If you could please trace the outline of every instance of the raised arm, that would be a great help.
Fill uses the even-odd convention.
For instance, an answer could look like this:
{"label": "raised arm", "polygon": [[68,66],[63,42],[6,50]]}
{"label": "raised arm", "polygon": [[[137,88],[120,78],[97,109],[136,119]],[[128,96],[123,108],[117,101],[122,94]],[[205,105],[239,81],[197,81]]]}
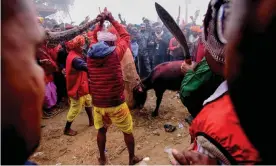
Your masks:
{"label": "raised arm", "polygon": [[105,17],[106,17],[104,13],[102,13],[98,15],[96,19],[99,20],[99,23],[92,32],[92,37],[90,39],[90,44],[89,48],[90,47],[94,44],[98,42],[97,37],[97,33],[102,30]]}
{"label": "raised arm", "polygon": [[108,19],[112,24],[118,33],[119,35],[119,39],[118,39],[116,44],[116,48],[115,50],[117,54],[119,57],[119,59],[123,59],[122,58],[127,49],[129,48],[130,44],[130,36],[126,29],[118,22],[115,20],[111,14],[110,12],[107,16]]}
{"label": "raised arm", "polygon": [[99,26],[98,24],[92,32],[92,37],[90,39],[90,46],[88,47],[90,47],[94,44],[98,42],[97,38],[97,34],[100,30],[101,31],[102,28],[102,24],[99,24]]}

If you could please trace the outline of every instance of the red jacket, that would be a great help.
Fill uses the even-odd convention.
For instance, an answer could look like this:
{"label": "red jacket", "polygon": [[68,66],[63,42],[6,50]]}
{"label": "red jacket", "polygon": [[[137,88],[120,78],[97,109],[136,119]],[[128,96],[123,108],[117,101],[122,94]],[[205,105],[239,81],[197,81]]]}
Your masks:
{"label": "red jacket", "polygon": [[87,37],[89,38],[93,37],[93,31],[90,31],[90,29],[87,33]]}
{"label": "red jacket", "polygon": [[40,60],[48,59],[50,62],[50,64],[44,64],[46,63],[41,64],[42,69],[43,68],[45,75],[44,80],[46,84],[50,82],[53,82],[54,80],[53,76],[53,72],[55,72],[59,69],[58,68],[55,61],[52,58],[47,51],[47,49],[45,45],[40,46],[37,50],[36,55],[36,57],[39,61]]}
{"label": "red jacket", "polygon": [[74,58],[81,57],[83,56],[73,50],[69,52],[66,62],[66,83],[68,96],[77,99],[85,95],[89,94],[88,81],[88,77],[86,72],[84,71],[78,71],[72,67],[72,60],[73,62]]}
{"label": "red jacket", "polygon": [[198,63],[202,60],[205,55],[204,46],[204,45],[201,40],[202,39],[199,39],[196,51],[195,52],[195,61]]}
{"label": "red jacket", "polygon": [[40,60],[48,59],[50,62],[50,64],[41,64],[42,68],[43,68],[46,75],[49,75],[58,70],[58,68],[55,61],[52,58],[47,51],[47,48],[44,46],[42,46],[38,48],[36,54],[37,59]]}
{"label": "red jacket", "polygon": [[55,46],[57,47],[51,48],[47,48],[47,51],[48,53],[55,62],[57,62],[57,56],[58,52],[61,47],[60,43],[59,45]]}
{"label": "red jacket", "polygon": [[[221,151],[231,164],[244,164],[248,165],[255,164],[259,161],[259,154],[257,150],[253,146],[248,139],[243,130],[241,126],[238,118],[236,114],[229,95],[227,92],[226,94],[204,106],[204,107],[201,111],[196,117],[193,121],[190,130],[191,137],[195,144],[198,144],[194,139],[198,136],[203,136],[217,147]],[[223,164],[228,164],[227,162]]]}
{"label": "red jacket", "polygon": [[178,42],[174,36],[173,39],[172,37],[169,43],[169,50],[172,51],[173,51],[177,48],[179,47],[177,47],[178,43]]}
{"label": "red jacket", "polygon": [[[121,67],[120,62],[123,56],[130,44],[130,36],[126,30],[116,21],[111,23],[116,29],[120,37],[116,42],[116,49],[109,55],[102,59],[97,59],[87,58],[87,64],[89,77],[91,81],[89,84],[89,90],[92,95],[93,105],[103,108],[112,107],[117,106],[125,102],[124,89],[124,84]],[[95,44],[97,41],[97,32],[102,28],[96,27],[93,34],[92,44]]]}

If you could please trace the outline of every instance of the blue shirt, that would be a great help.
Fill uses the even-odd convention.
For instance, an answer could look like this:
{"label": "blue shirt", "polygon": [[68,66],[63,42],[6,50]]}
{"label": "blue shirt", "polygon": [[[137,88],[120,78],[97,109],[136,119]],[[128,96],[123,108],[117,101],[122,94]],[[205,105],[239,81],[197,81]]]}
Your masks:
{"label": "blue shirt", "polygon": [[136,58],[138,54],[138,52],[139,46],[136,41],[135,42],[131,42],[131,48],[134,58]]}

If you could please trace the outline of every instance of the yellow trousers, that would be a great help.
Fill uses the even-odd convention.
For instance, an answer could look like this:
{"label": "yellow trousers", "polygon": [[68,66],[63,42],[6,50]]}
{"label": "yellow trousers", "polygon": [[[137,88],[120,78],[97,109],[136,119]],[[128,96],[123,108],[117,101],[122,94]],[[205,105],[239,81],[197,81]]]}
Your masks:
{"label": "yellow trousers", "polygon": [[94,124],[96,129],[101,129],[99,128],[105,127],[107,128],[112,123],[117,127],[123,132],[127,134],[131,134],[133,130],[133,124],[132,117],[130,113],[130,111],[126,103],[124,101],[124,103],[120,105],[115,107],[103,108],[95,107],[95,105],[93,109],[94,113]]}
{"label": "yellow trousers", "polygon": [[90,94],[88,94],[86,95],[81,97],[77,100],[72,98],[70,98],[70,107],[69,111],[67,115],[67,120],[68,122],[72,122],[83,109],[85,107],[92,107],[92,98]]}

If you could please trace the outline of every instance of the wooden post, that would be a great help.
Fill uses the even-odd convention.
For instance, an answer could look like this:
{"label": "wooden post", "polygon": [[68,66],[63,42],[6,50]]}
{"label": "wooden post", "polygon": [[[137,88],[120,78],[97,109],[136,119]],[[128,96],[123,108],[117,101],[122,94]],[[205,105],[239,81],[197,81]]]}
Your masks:
{"label": "wooden post", "polygon": [[185,20],[188,24],[188,4],[189,2],[188,1],[190,0],[185,0]]}
{"label": "wooden post", "polygon": [[181,9],[180,4],[178,10],[178,15],[176,21],[177,25],[179,25],[180,19],[180,15]]}
{"label": "wooden post", "polygon": [[67,12],[72,23],[72,19],[67,5],[65,5]]}

